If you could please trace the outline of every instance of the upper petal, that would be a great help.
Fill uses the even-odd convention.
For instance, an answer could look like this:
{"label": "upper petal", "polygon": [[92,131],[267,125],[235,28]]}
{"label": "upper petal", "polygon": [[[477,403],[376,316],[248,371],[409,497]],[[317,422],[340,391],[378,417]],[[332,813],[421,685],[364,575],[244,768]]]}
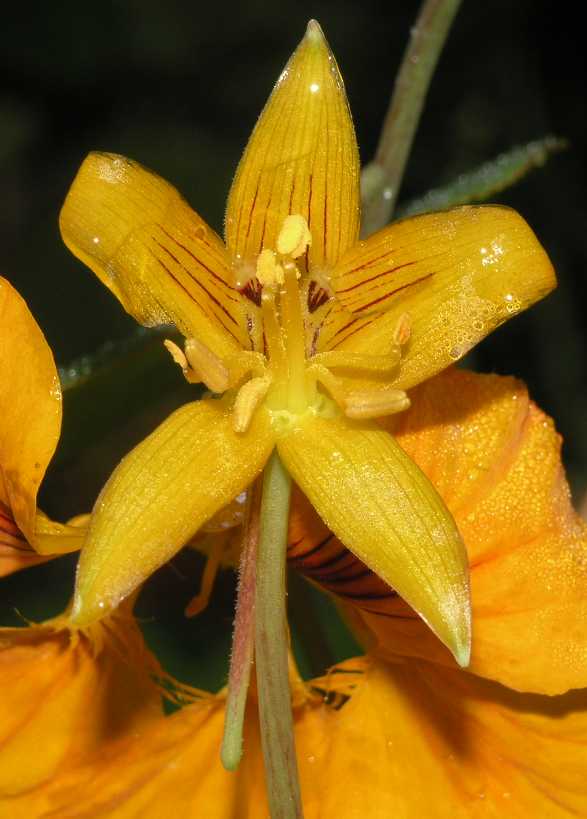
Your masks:
{"label": "upper petal", "polygon": [[556,284],[553,268],[546,254],[526,222],[512,209],[501,207],[459,207],[450,211],[420,216],[395,223],[348,250],[331,275],[331,284],[338,300],[326,313],[319,339],[319,349],[347,349],[356,352],[385,352],[393,342],[393,334],[400,316],[407,313],[413,329],[397,375],[391,383],[398,388],[407,389],[427,379],[461,357],[483,338],[508,319],[546,295]]}
{"label": "upper petal", "polygon": [[132,316],[146,326],[173,322],[186,337],[197,337],[221,356],[250,345],[245,311],[254,309],[240,294],[234,285],[232,272],[221,240],[187,204],[174,187],[137,163],[115,154],[92,153],[84,161],[68,194],[60,216],[60,225],[63,238],[70,250],[96,273]]}
{"label": "upper petal", "polygon": [[232,259],[243,266],[243,279],[253,272],[252,266],[262,248],[275,249],[277,236],[287,215],[301,214],[308,222],[313,237],[308,259],[311,266],[318,269],[331,265],[357,240],[359,226],[359,159],[355,136],[342,79],[334,58],[318,24],[311,20],[305,36],[282,73],[257,123],[238,168],[228,200],[226,219],[226,241]]}
{"label": "upper petal", "polygon": [[327,525],[353,553],[402,596],[423,618],[463,665],[467,665],[470,646],[470,615],[466,553],[453,520],[431,484],[389,435],[372,425],[351,423],[345,420],[308,417],[290,433],[279,439],[277,446],[286,467]]}
{"label": "upper petal", "polygon": [[267,414],[262,408],[257,411],[247,432],[241,435],[234,432],[232,414],[225,401],[205,400],[186,405],[175,412],[148,437],[126,456],[111,476],[97,500],[79,563],[73,614],[74,622],[84,624],[100,618],[116,605],[154,571],[173,556],[195,533],[201,525],[249,485],[262,469],[272,449],[274,440]]}

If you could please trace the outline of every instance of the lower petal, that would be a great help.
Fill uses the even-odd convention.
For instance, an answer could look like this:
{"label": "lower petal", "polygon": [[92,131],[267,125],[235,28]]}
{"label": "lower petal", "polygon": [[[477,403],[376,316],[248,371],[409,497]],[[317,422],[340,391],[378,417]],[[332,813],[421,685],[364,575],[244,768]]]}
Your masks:
{"label": "lower petal", "polygon": [[251,483],[261,471],[273,447],[274,440],[267,414],[262,410],[257,411],[247,432],[241,435],[234,432],[232,413],[225,401],[206,400],[188,404],[175,412],[121,462],[105,486],[96,503],[79,564],[73,614],[76,624],[91,622],[103,616],[181,548],[203,524]]}
{"label": "lower petal", "polygon": [[467,563],[465,550],[454,521],[429,481],[397,444],[392,436],[373,425],[354,423],[347,420],[310,417],[278,441],[278,450],[288,470],[328,526],[354,554],[402,596],[421,616],[463,665],[467,665],[470,648],[470,618]]}

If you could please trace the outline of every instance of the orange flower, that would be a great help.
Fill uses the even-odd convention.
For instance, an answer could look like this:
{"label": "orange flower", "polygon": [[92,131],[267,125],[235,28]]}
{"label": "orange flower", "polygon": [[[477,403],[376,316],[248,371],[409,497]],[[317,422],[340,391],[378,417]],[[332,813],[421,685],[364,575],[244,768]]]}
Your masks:
{"label": "orange flower", "polygon": [[[511,378],[451,370],[414,389],[411,410],[396,419],[392,429],[399,443],[432,481],[454,517],[468,551],[471,578],[473,622],[471,671],[520,690],[555,695],[587,684],[587,526],[573,510],[560,458],[560,440],[551,421],[530,401],[523,384]],[[290,562],[346,602],[348,614],[375,651],[393,661],[401,656],[416,657],[454,667],[453,659],[407,604],[353,557],[309,509],[300,505],[290,526]]]}
{"label": "orange flower", "polygon": [[[452,370],[420,387],[412,409],[393,427],[400,443],[435,483],[462,529],[471,567],[474,628],[472,668],[475,673],[460,671],[446,648],[426,628],[414,612],[327,533],[318,519],[298,510],[292,524],[292,561],[339,592],[373,643],[368,656],[344,662],[323,679],[311,681],[306,688],[294,680],[294,718],[305,819],[377,819],[390,816],[406,819],[521,819],[587,817],[587,691],[567,691],[587,684],[585,605],[587,586],[587,527],[572,510],[559,456],[559,441],[552,424],[529,400],[524,387],[514,379]],[[253,708],[246,719],[244,760],[237,774],[224,771],[217,757],[224,717],[224,697],[211,697],[151,725],[139,740],[129,737],[112,746],[100,764],[69,771],[50,790],[48,817],[63,819],[155,819],[165,814],[212,819],[267,817],[260,739]]]}
{"label": "orange flower", "polygon": [[[298,704],[293,710],[305,819],[380,819],[384,817],[440,819],[530,819],[587,816],[587,694],[578,692],[555,698],[537,695],[522,695],[464,672],[417,660],[390,664],[358,657],[335,668],[324,678],[312,681],[304,692],[297,688]],[[247,714],[245,736],[247,751],[237,774],[224,771],[217,756],[224,719],[223,697],[211,697],[150,725],[140,738],[130,737],[113,746],[100,762],[66,774],[50,789],[46,819],[158,819],[167,814],[189,819],[264,819],[268,815],[258,728],[253,708]]]}
{"label": "orange flower", "polygon": [[47,785],[72,767],[100,754],[109,743],[119,736],[139,736],[146,726],[162,714],[160,692],[150,675],[160,673],[159,665],[148,654],[137,626],[125,608],[86,631],[71,629],[64,615],[42,624],[22,628],[0,629],[0,813],[11,819],[30,819],[41,815]]}
{"label": "orange flower", "polygon": [[77,519],[66,525],[53,522],[37,509],[36,500],[39,487],[58,442],[61,426],[62,404],[61,389],[53,357],[42,333],[24,301],[8,282],[0,277],[0,433],[0,576],[43,561],[52,555],[80,549],[84,534],[78,526],[84,519]]}

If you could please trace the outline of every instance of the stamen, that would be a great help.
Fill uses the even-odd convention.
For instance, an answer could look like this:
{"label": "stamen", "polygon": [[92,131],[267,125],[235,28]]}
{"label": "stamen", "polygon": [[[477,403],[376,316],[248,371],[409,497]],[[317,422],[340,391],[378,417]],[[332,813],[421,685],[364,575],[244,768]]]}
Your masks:
{"label": "stamen", "polygon": [[233,413],[233,428],[236,433],[244,433],[248,429],[254,413],[265,396],[273,380],[271,376],[268,374],[261,377],[253,378],[241,387],[238,393],[234,404]]}
{"label": "stamen", "polygon": [[328,391],[334,400],[344,409],[344,403],[346,396],[342,380],[333,375],[326,367],[320,364],[311,364],[307,370],[307,374],[315,379],[315,381],[323,385]]}
{"label": "stamen", "polygon": [[269,249],[262,250],[257,259],[256,274],[258,280],[263,287],[272,286],[283,284],[284,278],[284,274],[283,267],[278,263],[275,252]]}
{"label": "stamen", "polygon": [[347,394],[343,401],[344,410],[347,417],[355,419],[369,419],[397,413],[410,407],[410,400],[405,392],[397,389],[384,390],[364,392],[352,392]]}
{"label": "stamen", "polygon": [[285,220],[277,239],[277,249],[278,253],[284,256],[290,256],[295,259],[303,255],[312,242],[312,237],[306,219],[300,215],[288,215]]}
{"label": "stamen", "polygon": [[262,353],[249,350],[242,350],[227,359],[225,363],[229,372],[230,384],[231,387],[237,386],[244,376],[250,373],[257,376],[263,376],[267,368],[267,359]]}
{"label": "stamen", "polygon": [[411,327],[412,323],[409,313],[405,313],[400,316],[394,332],[394,342],[401,347],[405,345],[409,340],[411,335]]}
{"label": "stamen", "polygon": [[184,376],[189,383],[201,383],[201,376],[192,369],[191,369],[184,353],[172,340],[164,340],[164,345],[165,347],[171,355],[174,362],[181,367]]}
{"label": "stamen", "polygon": [[335,367],[360,370],[371,372],[387,372],[396,369],[401,359],[401,351],[399,345],[394,345],[388,355],[373,355],[357,353],[350,353],[339,350],[327,351],[314,355],[311,360],[314,363],[330,368]]}
{"label": "stamen", "polygon": [[224,534],[213,538],[213,545],[210,553],[207,558],[198,594],[193,597],[186,607],[184,612],[186,617],[192,617],[198,615],[207,607],[218,571],[223,553],[229,536]]}
{"label": "stamen", "polygon": [[197,339],[191,338],[186,340],[185,347],[185,352],[187,360],[195,372],[200,376],[200,380],[214,393],[221,393],[227,390],[230,385],[229,373],[223,361],[217,356],[204,344]]}

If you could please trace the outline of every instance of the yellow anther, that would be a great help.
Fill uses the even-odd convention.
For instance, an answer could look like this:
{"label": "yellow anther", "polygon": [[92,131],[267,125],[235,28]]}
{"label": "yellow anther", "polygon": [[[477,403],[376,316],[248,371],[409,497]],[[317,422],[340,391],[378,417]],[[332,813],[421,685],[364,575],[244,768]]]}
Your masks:
{"label": "yellow anther", "polygon": [[302,255],[312,243],[312,237],[306,219],[300,215],[288,215],[285,220],[277,239],[277,249],[278,253],[284,256],[288,255],[295,259]]}
{"label": "yellow anther", "polygon": [[238,393],[234,404],[233,413],[233,427],[236,433],[244,433],[248,428],[254,413],[264,398],[272,382],[271,376],[265,374],[265,376],[254,378],[242,386]]}
{"label": "yellow anther", "polygon": [[177,344],[170,340],[164,340],[164,345],[172,357],[173,361],[179,366],[181,367],[185,374],[189,366],[185,354]]}
{"label": "yellow anther", "polygon": [[394,332],[394,342],[402,347],[408,342],[411,335],[411,319],[409,314],[405,313],[400,316]]}
{"label": "yellow anther", "polygon": [[351,392],[346,395],[343,402],[344,411],[348,418],[363,419],[375,418],[393,414],[407,409],[410,405],[410,400],[405,392],[397,389],[384,389],[384,390],[360,392]]}
{"label": "yellow anther", "polygon": [[194,371],[202,382],[214,393],[221,393],[227,390],[230,385],[230,381],[229,372],[223,361],[204,344],[197,339],[191,338],[186,340],[185,347],[185,354],[190,366]]}
{"label": "yellow anther", "polygon": [[257,278],[261,285],[266,286],[272,286],[284,283],[284,272],[282,267],[277,261],[275,252],[269,249],[262,250],[257,259],[256,272]]}

